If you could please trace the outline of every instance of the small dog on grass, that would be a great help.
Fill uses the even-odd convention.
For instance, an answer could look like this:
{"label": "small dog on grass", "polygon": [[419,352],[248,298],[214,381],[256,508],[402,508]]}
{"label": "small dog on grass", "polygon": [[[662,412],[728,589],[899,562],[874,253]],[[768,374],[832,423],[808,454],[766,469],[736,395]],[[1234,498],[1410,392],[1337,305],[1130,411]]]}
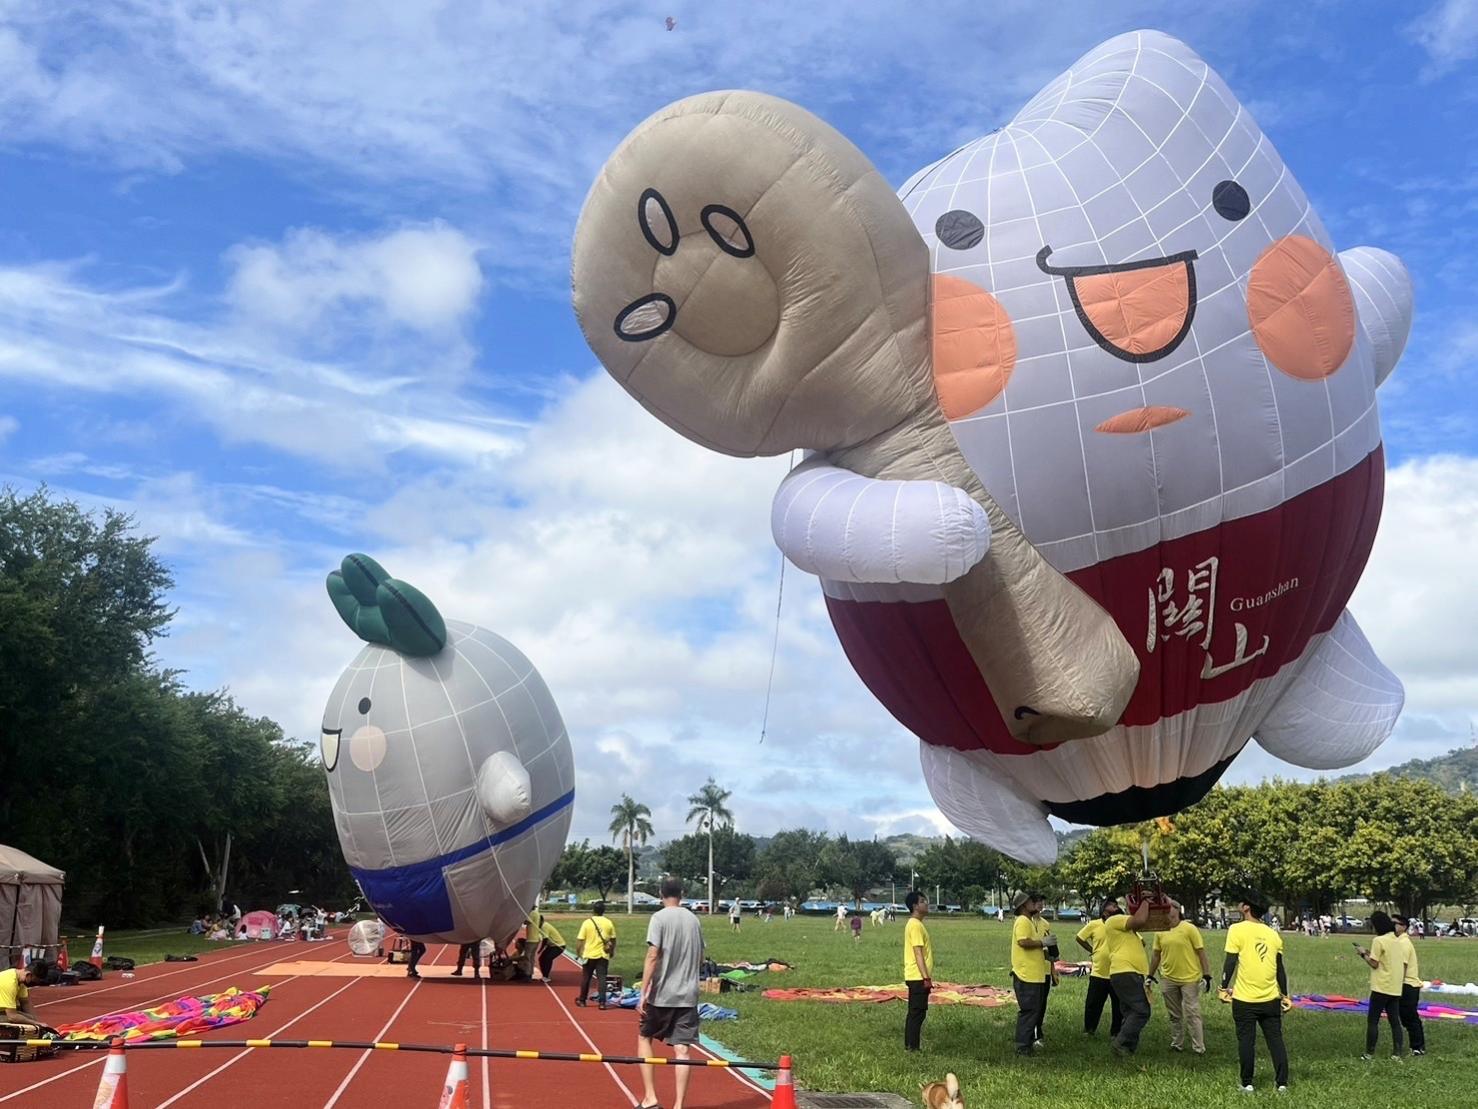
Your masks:
{"label": "small dog on grass", "polygon": [[949,1072],[943,1082],[931,1082],[921,1087],[922,1101],[925,1109],[964,1109],[965,1105],[956,1076]]}

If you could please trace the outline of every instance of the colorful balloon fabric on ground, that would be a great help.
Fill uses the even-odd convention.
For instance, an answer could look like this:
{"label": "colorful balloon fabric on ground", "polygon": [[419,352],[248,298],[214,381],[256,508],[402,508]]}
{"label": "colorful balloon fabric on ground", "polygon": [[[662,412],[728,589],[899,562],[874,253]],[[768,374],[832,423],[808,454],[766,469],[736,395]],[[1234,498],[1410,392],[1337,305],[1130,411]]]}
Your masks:
{"label": "colorful balloon fabric on ground", "polygon": [[1048,814],[1091,825],[1170,814],[1203,797],[1250,738],[1297,765],[1328,770],[1356,763],[1390,735],[1404,696],[1345,608],[1370,552],[1382,505],[1383,459],[1375,391],[1399,359],[1411,324],[1411,282],[1398,258],[1369,246],[1338,252],[1283,159],[1221,78],[1185,44],[1150,30],[1119,36],[1086,54],[1001,128],[929,164],[894,194],[851,142],[802,108],[760,93],[715,92],[675,103],[641,124],[612,155],[586,200],[573,250],[575,306],[589,343],[615,378],[652,413],[695,442],[735,455],[810,452],[780,486],[771,523],[790,561],[820,577],[832,620],[853,667],[893,715],[919,737],[925,776],[938,807],[962,830],[1026,862],[1047,863],[1057,852]]}
{"label": "colorful balloon fabric on ground", "polygon": [[572,814],[574,774],[571,744],[555,702],[538,671],[511,643],[488,630],[458,621],[444,621],[425,595],[390,576],[367,555],[354,554],[329,578],[328,590],[344,621],[368,642],[341,676],[329,698],[322,725],[321,750],[342,851],[368,903],[387,923],[409,936],[449,943],[469,943],[489,938],[503,944],[516,933],[563,850]]}
{"label": "colorful balloon fabric on ground", "polygon": [[250,992],[233,987],[220,993],[195,997],[183,997],[149,1009],[109,1015],[93,1021],[60,1026],[57,1030],[61,1039],[82,1041],[107,1041],[118,1037],[127,1042],[187,1037],[206,1031],[236,1024],[251,1019],[268,1000],[271,986],[262,986]]}

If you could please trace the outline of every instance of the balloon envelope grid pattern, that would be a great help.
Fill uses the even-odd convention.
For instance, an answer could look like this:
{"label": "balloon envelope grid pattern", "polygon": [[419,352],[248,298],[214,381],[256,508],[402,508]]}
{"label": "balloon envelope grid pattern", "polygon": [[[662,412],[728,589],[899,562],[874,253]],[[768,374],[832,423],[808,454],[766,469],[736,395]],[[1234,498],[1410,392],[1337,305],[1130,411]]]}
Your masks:
{"label": "balloon envelope grid pattern", "polygon": [[[429,658],[408,658],[382,647],[368,645],[342,677],[330,700],[324,731],[340,731],[338,764],[328,777],[343,850],[369,900],[392,923],[414,933],[467,943],[485,937],[506,938],[517,928],[562,849],[570,820],[574,778],[569,739],[548,689],[527,659],[508,642],[484,629],[449,620],[450,641],[444,650]],[[490,768],[528,779],[526,804],[489,813],[485,794]]]}
{"label": "balloon envelope grid pattern", "polygon": [[[1057,568],[1067,572],[1232,518],[1268,509],[1347,470],[1369,454],[1379,441],[1373,374],[1364,341],[1338,373],[1312,381],[1292,377],[1269,362],[1252,330],[1247,305],[1249,280],[1262,254],[1288,236],[1306,238],[1328,253],[1328,236],[1272,146],[1216,75],[1188,50],[1158,36],[1135,35],[1100,48],[1046,88],[1005,128],[958,150],[905,185],[900,195],[932,250],[935,273],[973,281],[999,301],[1016,332],[1018,356],[1007,387],[981,410],[951,422],[964,454],[1003,507]],[[1064,277],[1044,271],[1037,258],[1049,246],[1052,267],[1113,267],[1193,253],[1194,286],[1180,289],[1180,302],[1148,306],[1194,316],[1182,343],[1156,361],[1128,362],[1094,339],[1074,303],[1073,287],[1099,277]],[[1125,412],[1180,411],[1171,422],[1129,435],[1097,430]],[[984,234],[962,250],[949,246],[938,234],[959,211],[980,216]],[[1216,210],[1217,186],[1232,181],[1251,202],[1231,220]]]}

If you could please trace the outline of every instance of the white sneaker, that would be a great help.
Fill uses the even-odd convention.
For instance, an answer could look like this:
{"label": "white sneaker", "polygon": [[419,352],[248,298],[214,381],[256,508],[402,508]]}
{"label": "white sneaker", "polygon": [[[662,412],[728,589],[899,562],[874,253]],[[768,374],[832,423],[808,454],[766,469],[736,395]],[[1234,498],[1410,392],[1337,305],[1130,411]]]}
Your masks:
{"label": "white sneaker", "polygon": [[1250,1085],[1245,1085],[1240,1088],[1242,1093],[1251,1093],[1255,1092],[1254,1086]]}
{"label": "white sneaker", "polygon": [[1285,1085],[1281,1085],[1277,1087],[1277,1092],[1281,1094],[1288,1092],[1288,1087]]}

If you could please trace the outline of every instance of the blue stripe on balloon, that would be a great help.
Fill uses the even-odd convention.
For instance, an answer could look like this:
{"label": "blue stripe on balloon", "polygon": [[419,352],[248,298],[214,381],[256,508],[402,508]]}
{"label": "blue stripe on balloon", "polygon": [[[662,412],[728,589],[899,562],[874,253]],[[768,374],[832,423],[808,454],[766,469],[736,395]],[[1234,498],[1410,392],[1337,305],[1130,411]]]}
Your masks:
{"label": "blue stripe on balloon", "polygon": [[521,835],[558,812],[572,805],[575,793],[572,789],[566,794],[498,833],[438,857],[401,866],[375,870],[351,867],[351,872],[357,880],[378,879],[382,881],[408,878],[433,870],[439,872],[445,867],[472,857]]}

